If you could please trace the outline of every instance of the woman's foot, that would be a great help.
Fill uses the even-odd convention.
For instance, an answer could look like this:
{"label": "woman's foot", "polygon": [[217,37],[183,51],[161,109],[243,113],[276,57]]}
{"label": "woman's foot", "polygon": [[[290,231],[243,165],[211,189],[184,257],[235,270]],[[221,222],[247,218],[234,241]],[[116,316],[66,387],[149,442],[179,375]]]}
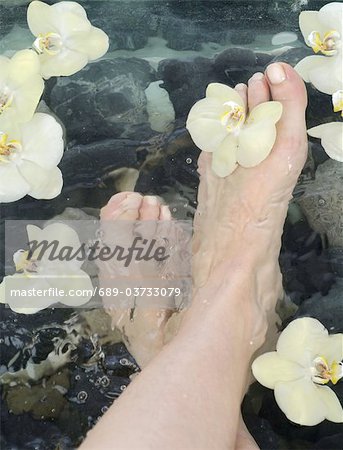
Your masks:
{"label": "woman's foot", "polygon": [[[141,303],[150,302],[151,298],[142,297],[133,300],[133,304],[128,306],[131,299],[123,296],[123,298],[103,295],[104,306],[112,318],[112,325],[121,331],[123,341],[132,355],[133,355],[140,367],[144,367],[163,346],[164,342],[164,327],[171,313],[169,308],[164,309],[159,307],[148,307]],[[103,240],[107,245],[114,247],[115,241],[122,246],[130,247],[139,230],[137,228],[143,221],[146,225],[144,231],[155,233],[152,229],[158,221],[171,221],[171,214],[168,206],[162,204],[158,198],[153,196],[143,196],[137,193],[123,192],[113,196],[105,207],[101,211],[101,217]],[[126,269],[122,263],[111,259],[108,263],[100,263],[100,284],[103,289],[112,288],[120,281],[125,283],[125,277],[127,277],[126,287],[136,284],[140,285],[146,281],[152,280],[152,286],[159,277],[160,268],[156,266],[156,261],[145,262],[141,266],[131,263]],[[164,304],[165,300],[154,297],[155,301],[161,300],[160,304]],[[142,304],[137,306],[137,300]]]}
{"label": "woman's foot", "polygon": [[[251,110],[259,104],[270,100],[279,101],[283,106],[282,118],[277,125],[277,139],[271,154],[257,167],[247,169],[240,167],[232,174],[226,178],[218,178],[211,170],[211,154],[202,152],[199,159],[200,180],[197,211],[194,223],[193,262],[194,285],[197,290],[205,285],[209,279],[219,286],[223,283],[223,273],[225,273],[225,284],[230,278],[229,270],[225,271],[225,265],[231,266],[229,261],[243,255],[250,257],[256,269],[256,291],[255,300],[259,315],[274,310],[277,299],[282,291],[281,276],[278,263],[283,227],[292,193],[307,156],[307,140],[305,118],[307,99],[304,83],[291,66],[281,63],[276,63],[268,67],[265,74],[255,74],[249,81],[248,86],[243,84],[237,85],[236,89]],[[262,344],[265,331],[265,321],[256,325],[251,339],[258,346]]]}

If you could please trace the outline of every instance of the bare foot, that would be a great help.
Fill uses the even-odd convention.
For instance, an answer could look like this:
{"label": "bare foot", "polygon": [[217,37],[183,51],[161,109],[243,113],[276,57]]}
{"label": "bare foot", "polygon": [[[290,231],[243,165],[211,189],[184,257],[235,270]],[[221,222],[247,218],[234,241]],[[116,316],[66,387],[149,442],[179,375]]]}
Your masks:
{"label": "bare foot", "polygon": [[[211,170],[211,154],[202,152],[199,159],[200,180],[197,211],[194,223],[193,265],[194,283],[195,289],[202,288],[210,277],[215,277],[216,269],[235,255],[243,254],[250,255],[256,268],[256,305],[262,315],[275,309],[276,302],[282,291],[281,276],[278,261],[284,222],[292,192],[307,156],[307,140],[305,118],[305,112],[307,101],[305,86],[298,74],[288,64],[279,63],[270,65],[265,74],[255,74],[249,81],[248,87],[242,83],[235,87],[251,110],[260,103],[272,100],[281,102],[283,106],[283,115],[277,126],[278,132],[277,139],[271,154],[257,167],[247,169],[240,167],[232,174],[226,178],[218,178]],[[252,338],[258,347],[263,343],[266,322],[256,325]],[[227,273],[228,280],[231,275]]]}
{"label": "bare foot", "polygon": [[[124,297],[124,302],[120,306],[120,298],[116,298],[104,296],[103,301],[105,309],[112,316],[112,325],[121,331],[123,340],[131,354],[133,355],[140,367],[144,367],[163,346],[164,342],[164,327],[171,313],[169,309],[138,307],[134,305],[128,308],[126,304],[128,299]],[[123,192],[113,196],[105,207],[101,211],[101,218],[104,235],[103,239],[106,244],[111,245],[113,228],[110,224],[117,221],[123,221],[124,227],[115,228],[123,233],[119,238],[116,234],[117,241],[124,246],[124,241],[131,245],[135,233],[135,229],[127,229],[133,227],[141,221],[169,221],[171,216],[168,206],[162,205],[159,199],[153,196],[143,196],[137,193]],[[144,263],[145,272],[141,273],[139,268],[132,264],[126,269],[116,260],[105,264],[101,263],[99,277],[101,287],[114,286],[113,277],[126,275],[131,283],[133,279],[137,280],[137,284],[145,278],[155,278],[159,272],[155,261],[151,261],[151,265]],[[140,298],[141,303],[147,299]]]}

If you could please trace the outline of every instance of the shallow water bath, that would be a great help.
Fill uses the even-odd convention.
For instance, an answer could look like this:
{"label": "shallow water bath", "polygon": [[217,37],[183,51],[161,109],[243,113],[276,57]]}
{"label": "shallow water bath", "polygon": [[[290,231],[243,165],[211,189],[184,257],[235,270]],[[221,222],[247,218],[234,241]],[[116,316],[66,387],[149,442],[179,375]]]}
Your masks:
{"label": "shallow water bath", "polygon": [[[258,1],[142,1],[91,0],[80,1],[93,25],[102,29],[109,37],[109,50],[100,60],[91,62],[72,76],[48,78],[38,112],[52,114],[63,129],[65,148],[59,167],[65,181],[61,194],[50,200],[40,200],[26,196],[16,202],[1,203],[2,274],[14,273],[13,260],[4,257],[6,243],[5,220],[50,221],[63,220],[97,220],[101,209],[115,193],[129,191],[160,196],[176,219],[192,221],[196,209],[198,184],[197,161],[200,151],[192,141],[185,125],[191,107],[204,96],[208,83],[221,83],[231,87],[246,82],[255,72],[263,72],[270,62],[283,61],[294,65],[313,52],[305,44],[298,25],[299,11],[317,10],[329,2],[312,0]],[[126,388],[140,368],[128,350],[129,344],[120,327],[113,328],[110,316],[100,307],[99,296],[81,308],[48,308],[33,315],[17,314],[1,303],[1,355],[0,380],[2,393],[1,422],[1,445],[7,449],[75,449],[97,420]],[[286,295],[277,310],[283,328],[293,319],[307,316],[319,319],[331,333],[343,333],[342,298],[343,288],[342,163],[329,158],[317,138],[309,138],[309,155],[294,192],[285,224],[280,261]],[[339,449],[343,438],[341,425],[326,422],[314,427],[300,427],[287,420],[278,407],[270,390],[254,383],[245,397],[242,408],[243,416],[249,430],[261,449]],[[30,48],[34,39],[27,26],[26,16],[28,0],[3,0],[0,6],[0,53],[10,59],[18,50]],[[307,112],[307,128],[340,120],[325,96],[308,83],[309,106]],[[94,286],[98,281],[98,269],[93,265],[88,269]],[[342,381],[332,388],[343,402]],[[49,5],[60,3],[50,0]]]}

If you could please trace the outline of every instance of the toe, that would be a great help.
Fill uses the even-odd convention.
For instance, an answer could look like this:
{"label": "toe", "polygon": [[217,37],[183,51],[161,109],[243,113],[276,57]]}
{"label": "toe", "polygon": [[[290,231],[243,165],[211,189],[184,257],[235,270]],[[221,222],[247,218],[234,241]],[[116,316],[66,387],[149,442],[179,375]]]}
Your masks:
{"label": "toe", "polygon": [[143,199],[142,204],[140,210],[140,219],[143,220],[157,220],[159,219],[160,211],[160,202],[157,197],[153,196],[144,196]]}
{"label": "toe", "polygon": [[160,211],[160,213],[159,220],[164,221],[168,221],[172,219],[171,213],[169,207],[166,205],[162,205]]}
{"label": "toe", "polygon": [[135,220],[139,218],[139,209],[141,205],[142,201],[142,196],[137,193],[128,192],[124,192],[115,195],[111,198],[107,205],[101,209],[100,215],[102,220]]}
{"label": "toe", "polygon": [[248,106],[250,111],[260,104],[266,102],[270,100],[270,93],[268,84],[266,78],[263,73],[257,72],[250,79],[248,83]]}
{"label": "toe", "polygon": [[246,84],[242,83],[235,85],[235,89],[239,94],[243,100],[245,108],[246,110],[247,106],[247,89],[248,89]]}
{"label": "toe", "polygon": [[275,147],[275,152],[280,151],[287,152],[289,157],[294,156],[295,152],[303,159],[306,157],[307,139],[306,131],[305,112],[307,104],[307,98],[306,89],[303,81],[294,69],[286,63],[273,63],[266,69],[266,77],[270,88],[272,100],[281,102],[283,106],[283,112],[282,117],[277,125],[278,131],[278,135]]}

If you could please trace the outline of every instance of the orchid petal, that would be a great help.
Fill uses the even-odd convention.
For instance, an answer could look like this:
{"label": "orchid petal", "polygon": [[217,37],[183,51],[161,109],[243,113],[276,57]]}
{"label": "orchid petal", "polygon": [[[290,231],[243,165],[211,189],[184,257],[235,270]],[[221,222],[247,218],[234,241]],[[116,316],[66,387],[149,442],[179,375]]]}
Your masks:
{"label": "orchid petal", "polygon": [[7,303],[14,312],[22,314],[34,314],[48,307],[59,300],[44,295],[40,296],[27,296],[24,295],[12,297],[14,296],[5,295],[12,290],[19,290],[27,292],[33,289],[40,290],[49,289],[50,286],[44,278],[38,277],[34,274],[26,275],[28,274],[13,274],[15,275],[4,277],[3,281],[0,285],[0,291],[1,303]]}
{"label": "orchid petal", "polygon": [[326,419],[336,423],[343,423],[343,409],[334,391],[327,386],[317,386],[317,391],[321,400],[326,406],[326,410],[325,417]]}
{"label": "orchid petal", "polygon": [[237,162],[242,166],[247,168],[256,166],[268,157],[274,145],[276,138],[276,129],[273,121],[268,121],[266,119],[264,123],[260,122],[252,125],[247,125],[243,127],[239,135],[239,147],[237,153]]}
{"label": "orchid petal", "polygon": [[40,75],[31,78],[28,82],[19,89],[15,95],[13,103],[15,107],[15,119],[19,122],[26,122],[30,120],[34,114],[44,89],[44,82]]}
{"label": "orchid petal", "polygon": [[318,11],[302,11],[299,16],[299,26],[305,41],[308,46],[311,47],[311,43],[309,42],[308,38],[313,31],[319,32],[321,36],[324,36],[328,29],[326,25],[321,22]]}
{"label": "orchid petal", "polygon": [[33,1],[28,5],[27,16],[27,20],[29,28],[31,32],[34,36],[38,36],[40,34],[45,34],[51,32],[57,33],[58,29],[54,26],[53,27],[54,12],[51,7],[43,2],[39,1]]}
{"label": "orchid petal", "polygon": [[[295,423],[308,426],[313,426],[318,424],[327,418],[331,417],[335,419],[341,419],[339,404],[338,399],[332,391],[324,386],[317,386],[309,380],[304,378],[293,381],[283,382],[276,383],[274,393],[277,404],[289,420]],[[327,394],[329,390],[332,394]],[[336,397],[335,401],[333,402],[334,397]]]}
{"label": "orchid petal", "polygon": [[[72,264],[60,262],[61,263],[52,265],[51,266],[50,270],[41,269],[40,274],[45,277],[51,287],[64,291],[69,295],[59,298],[60,302],[66,305],[76,307],[85,304],[92,298],[93,286],[90,278],[88,274],[82,270],[75,268]],[[76,295],[81,293],[83,295]]]}
{"label": "orchid petal", "polygon": [[40,68],[40,64],[38,55],[32,50],[20,50],[11,58],[8,69],[8,74],[9,82],[12,88],[15,89],[19,87],[30,79],[34,76],[39,76]]}
{"label": "orchid petal", "polygon": [[62,48],[60,52],[53,56],[43,54],[40,56],[41,60],[41,73],[43,78],[48,79],[53,76],[70,76],[74,74],[79,71],[86,66],[88,62],[88,58],[86,54],[73,50]]}
{"label": "orchid petal", "polygon": [[210,83],[206,90],[206,97],[208,98],[215,99],[221,102],[221,104],[231,101],[238,104],[240,106],[245,110],[245,105],[242,98],[236,90],[226,85],[219,83]]}
{"label": "orchid petal", "polygon": [[225,138],[227,135],[226,129],[224,128],[219,120],[210,119],[206,118],[199,118],[199,119],[188,122],[186,126],[194,142],[200,149],[204,151],[211,152],[215,151]]}
{"label": "orchid petal", "polygon": [[331,57],[314,55],[313,56],[309,56],[300,61],[295,67],[295,69],[303,79],[306,82],[310,82],[321,92],[331,95],[342,88],[342,56],[340,55]]}
{"label": "orchid petal", "polygon": [[305,367],[310,367],[314,358],[321,355],[321,352],[327,341],[328,336],[328,332],[324,326],[317,320],[309,317],[304,317],[293,321],[284,329],[279,338],[276,347],[280,357],[284,358],[299,364]]}
{"label": "orchid petal", "polygon": [[19,167],[20,173],[31,186],[30,190],[28,194],[33,197],[39,199],[51,199],[57,197],[61,192],[63,185],[63,178],[60,170],[56,167],[48,171],[37,164],[27,160],[23,160]]}
{"label": "orchid petal", "polygon": [[41,113],[36,113],[31,121],[22,125],[22,139],[24,150],[22,154],[23,159],[31,161],[48,170],[53,169],[60,161],[62,157],[64,148],[63,136],[63,132],[62,128],[55,118],[47,114]]}
{"label": "orchid petal", "polygon": [[331,365],[333,361],[339,362],[343,360],[343,336],[342,332],[337,334],[329,335],[327,342],[325,344],[325,348],[322,349],[322,353],[320,354],[325,355],[325,356],[330,365]]}
{"label": "orchid petal", "polygon": [[276,101],[265,102],[260,104],[253,109],[249,115],[248,119],[246,123],[248,124],[257,124],[257,122],[261,122],[267,120],[273,122],[274,124],[278,122],[282,116],[283,108],[281,103]]}
{"label": "orchid petal", "polygon": [[343,162],[343,122],[330,122],[332,123],[323,124],[308,130],[308,134],[312,137],[321,139],[321,144],[326,152],[329,156],[331,158],[338,161]]}
{"label": "orchid petal", "polygon": [[296,380],[304,376],[304,369],[298,364],[284,359],[276,352],[269,352],[258,357],[252,364],[252,371],[254,376],[259,383],[268,388],[273,389],[275,388],[276,383],[292,381]]}
{"label": "orchid petal", "polygon": [[212,168],[214,172],[220,177],[225,177],[229,175],[237,168],[236,155],[238,143],[237,138],[233,135],[228,135],[222,142],[220,146],[215,150],[212,156]]}
{"label": "orchid petal", "polygon": [[105,33],[100,29],[92,26],[91,30],[86,33],[79,33],[73,34],[67,38],[65,44],[69,49],[81,52],[87,54],[90,61],[95,60],[101,57],[108,51],[109,45],[109,39],[106,33]]}
{"label": "orchid petal", "polygon": [[186,127],[192,122],[201,118],[220,121],[220,115],[225,112],[223,105],[224,104],[217,99],[209,98],[204,98],[195,103],[191,109],[188,116],[187,120]]}
{"label": "orchid petal", "polygon": [[12,163],[0,163],[0,203],[4,203],[16,201],[20,199],[26,195],[30,190],[30,185],[21,174],[18,170],[17,166]]}
{"label": "orchid petal", "polygon": [[[80,248],[81,244],[77,232],[71,227],[62,223],[57,222],[48,225],[43,229],[31,224],[27,225],[27,231],[29,242],[37,241],[38,244],[43,241],[47,241],[47,245],[52,244],[45,252],[41,254],[41,247],[37,248],[36,252],[33,257],[38,258],[43,262],[43,267],[51,267],[51,264],[54,265],[54,261],[50,261],[51,251],[55,255],[60,255],[65,258],[67,257],[63,253],[63,248],[70,247],[72,254],[74,254]],[[67,263],[73,265],[75,269],[79,269],[83,263],[83,260],[79,261],[78,259],[74,258]],[[31,251],[35,250],[31,245]],[[66,275],[68,272],[66,269]]]}
{"label": "orchid petal", "polygon": [[325,5],[320,9],[318,13],[318,17],[321,23],[323,23],[326,28],[326,31],[335,30],[342,34],[343,28],[343,4],[336,2],[332,2]]}

